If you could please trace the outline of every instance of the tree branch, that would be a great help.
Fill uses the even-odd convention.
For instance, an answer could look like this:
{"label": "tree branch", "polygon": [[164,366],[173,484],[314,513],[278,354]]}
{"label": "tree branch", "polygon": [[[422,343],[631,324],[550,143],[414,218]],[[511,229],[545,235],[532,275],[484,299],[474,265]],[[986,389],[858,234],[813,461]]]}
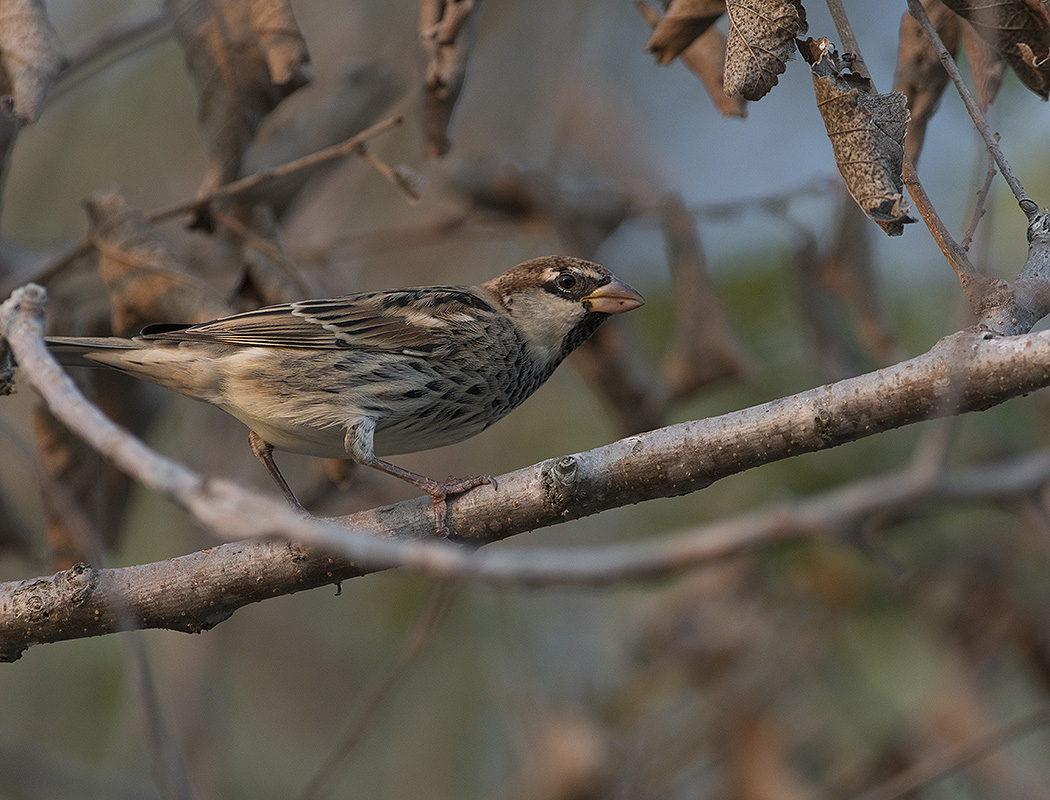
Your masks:
{"label": "tree branch", "polygon": [[[483,553],[434,539],[428,497],[331,520],[301,518],[278,500],[218,479],[206,479],[156,454],[92,407],[47,352],[42,339],[42,288],[29,286],[0,305],[0,332],[11,346],[23,379],[39,392],[54,414],[118,467],[192,513],[205,526],[232,543],[157,563],[106,570],[80,565],[50,577],[0,584],[0,660],[14,660],[30,645],[126,630],[128,618],[139,626],[188,631],[208,630],[248,603],[340,581],[375,570],[398,567],[440,576],[457,576],[495,584],[604,583],[652,578],[674,573],[740,549],[740,538],[704,536],[591,550],[574,560],[566,553]],[[1050,384],[1050,331],[1005,339],[969,330],[942,339],[928,353],[885,369],[714,418],[687,422],[625,439],[585,452],[553,459],[500,477],[498,490],[483,486],[450,503],[450,520],[460,542],[478,546],[526,531],[644,500],[681,495],[707,487],[720,478],[798,454],[821,450],[925,419],[984,409]],[[755,520],[744,520],[736,536],[747,536]]]}
{"label": "tree branch", "polygon": [[255,189],[260,186],[298,171],[335,159],[361,152],[362,146],[371,138],[402,123],[402,117],[392,117],[377,123],[342,142],[274,167],[262,170],[219,186],[206,194],[191,200],[155,210],[147,215],[148,222],[156,222],[186,213],[200,210],[215,200],[237,196]]}
{"label": "tree branch", "polygon": [[1040,704],[1012,721],[991,730],[979,738],[921,762],[895,776],[887,781],[857,796],[854,800],[896,800],[908,796],[1007,745],[1018,739],[1050,724],[1050,707]]}
{"label": "tree branch", "polygon": [[929,18],[920,0],[908,0],[909,9],[912,15],[921,26],[937,52],[939,59],[955,85],[964,104],[985,144],[1015,196],[1021,209],[1030,221],[1038,211],[1038,205],[1030,199],[1008,163],[977,102],[973,97],[961,76],[952,56],[947,49]]}

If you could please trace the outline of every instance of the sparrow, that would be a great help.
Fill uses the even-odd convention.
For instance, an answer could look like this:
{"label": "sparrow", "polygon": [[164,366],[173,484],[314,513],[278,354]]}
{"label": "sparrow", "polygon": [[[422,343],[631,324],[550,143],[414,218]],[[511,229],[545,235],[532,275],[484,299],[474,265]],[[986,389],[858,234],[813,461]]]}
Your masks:
{"label": "sparrow", "polygon": [[610,316],[642,306],[643,297],[597,263],[556,255],[529,260],[478,286],[432,286],[361,292],[337,298],[308,300],[267,307],[198,324],[153,324],[134,337],[48,337],[50,349],[64,365],[108,367],[221,408],[248,426],[250,448],[294,508],[303,509],[273,460],[273,449],[319,457],[349,459],[412,483],[431,497],[438,534],[446,537],[447,497],[495,481],[487,476],[468,476],[439,482],[379,458],[455,444],[484,430],[518,406],[548,379],[557,366]]}

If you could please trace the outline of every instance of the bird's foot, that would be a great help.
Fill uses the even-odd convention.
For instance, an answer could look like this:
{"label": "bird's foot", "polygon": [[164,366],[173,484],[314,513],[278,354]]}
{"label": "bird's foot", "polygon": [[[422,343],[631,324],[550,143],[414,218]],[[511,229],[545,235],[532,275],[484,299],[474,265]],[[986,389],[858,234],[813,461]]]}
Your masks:
{"label": "bird's foot", "polygon": [[482,485],[492,485],[495,490],[499,487],[496,481],[492,476],[479,476],[475,475],[455,478],[451,477],[442,482],[428,480],[427,485],[420,486],[431,497],[438,537],[445,539],[449,539],[449,531],[447,523],[447,499],[449,495],[461,494]]}
{"label": "bird's foot", "polygon": [[447,500],[448,496],[462,493],[488,483],[497,489],[496,480],[490,476],[468,476],[456,478],[450,478],[443,482],[436,481],[423,475],[408,470],[370,455],[367,459],[360,459],[360,462],[417,486],[431,497],[438,537],[446,539],[450,537],[447,522]]}
{"label": "bird's foot", "polygon": [[482,485],[492,485],[494,489],[498,489],[497,481],[492,476],[482,475],[470,475],[472,476],[454,477],[449,477],[439,485],[443,487],[446,494],[457,494],[465,492]]}

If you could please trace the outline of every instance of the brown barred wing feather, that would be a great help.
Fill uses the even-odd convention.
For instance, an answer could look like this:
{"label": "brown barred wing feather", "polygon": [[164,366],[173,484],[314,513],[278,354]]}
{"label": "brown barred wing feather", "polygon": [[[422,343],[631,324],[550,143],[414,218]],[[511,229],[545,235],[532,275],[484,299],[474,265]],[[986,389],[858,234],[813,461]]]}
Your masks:
{"label": "brown barred wing feather", "polygon": [[424,290],[401,290],[361,293],[333,299],[309,300],[264,308],[190,326],[150,326],[138,338],[149,341],[207,342],[245,347],[273,347],[307,349],[354,349],[405,353],[428,357],[441,357],[465,334],[479,334],[483,327],[477,315],[492,315],[496,310],[472,290],[464,287],[428,287]]}

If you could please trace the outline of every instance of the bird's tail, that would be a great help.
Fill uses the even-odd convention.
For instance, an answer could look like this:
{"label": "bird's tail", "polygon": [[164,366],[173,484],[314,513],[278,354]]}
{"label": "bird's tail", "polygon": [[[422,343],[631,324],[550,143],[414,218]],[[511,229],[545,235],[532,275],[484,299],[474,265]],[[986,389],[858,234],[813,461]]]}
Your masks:
{"label": "bird's tail", "polygon": [[92,367],[113,367],[113,362],[97,356],[106,351],[135,350],[140,349],[140,345],[130,339],[114,337],[46,337],[46,343],[49,350],[60,364],[67,366]]}

